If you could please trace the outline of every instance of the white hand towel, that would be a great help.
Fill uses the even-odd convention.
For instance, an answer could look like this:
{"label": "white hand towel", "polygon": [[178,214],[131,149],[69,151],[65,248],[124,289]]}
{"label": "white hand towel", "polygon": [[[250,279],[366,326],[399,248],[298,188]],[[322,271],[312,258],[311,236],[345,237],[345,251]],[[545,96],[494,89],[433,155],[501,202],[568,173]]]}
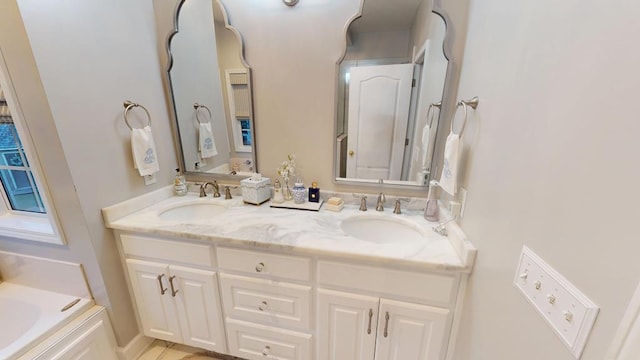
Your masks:
{"label": "white hand towel", "polygon": [[422,168],[426,170],[429,165],[429,162],[427,158],[429,145],[430,128],[429,124],[426,124],[423,129],[422,136]]}
{"label": "white hand towel", "polygon": [[159,171],[159,167],[156,150],[150,126],[147,126],[143,128],[136,128],[132,130],[131,141],[134,164],[134,168],[138,169],[141,176],[145,176],[153,174]]}
{"label": "white hand towel", "polygon": [[199,150],[201,153],[201,158],[208,158],[217,155],[217,151],[213,136],[210,121],[205,123],[200,123],[199,128]]}
{"label": "white hand towel", "polygon": [[451,133],[447,136],[444,152],[444,157],[443,168],[439,184],[442,189],[453,196],[456,194],[457,186],[458,169],[460,152],[462,148],[462,142],[458,134]]}

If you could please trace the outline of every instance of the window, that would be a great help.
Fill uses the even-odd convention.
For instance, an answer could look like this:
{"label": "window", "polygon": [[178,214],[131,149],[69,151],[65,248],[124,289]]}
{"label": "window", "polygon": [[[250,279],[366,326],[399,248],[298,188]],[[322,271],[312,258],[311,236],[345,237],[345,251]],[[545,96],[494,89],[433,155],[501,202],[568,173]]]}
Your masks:
{"label": "window", "polygon": [[237,152],[252,152],[252,147],[251,108],[249,81],[247,70],[243,69],[225,69],[225,75],[227,86],[227,99],[232,119],[231,124],[233,137],[234,149]]}
{"label": "window", "polygon": [[56,219],[48,209],[46,199],[47,189],[43,182],[38,182],[38,174],[40,169],[38,159],[32,156],[31,136],[25,123],[21,122],[22,114],[11,83],[3,56],[0,51],[0,224],[0,236],[7,236],[23,240],[29,240],[57,244],[64,244],[64,240],[58,231]]}
{"label": "window", "polygon": [[1,181],[7,208],[17,211],[21,211],[37,213],[46,213],[43,203],[34,180],[32,172],[25,154],[23,146],[3,95],[2,89],[0,87],[0,114],[5,114],[0,116],[0,181]]}

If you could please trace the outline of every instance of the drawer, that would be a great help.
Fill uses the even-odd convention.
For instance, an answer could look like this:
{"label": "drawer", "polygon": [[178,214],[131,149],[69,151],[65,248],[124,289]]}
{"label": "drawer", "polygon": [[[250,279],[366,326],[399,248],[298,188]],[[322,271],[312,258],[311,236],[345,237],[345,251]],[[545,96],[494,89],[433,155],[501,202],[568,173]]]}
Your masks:
{"label": "drawer", "polygon": [[458,277],[454,275],[438,274],[396,270],[326,261],[318,261],[318,283],[323,286],[353,289],[389,294],[395,296],[403,296],[429,302],[446,307],[450,306],[457,291]]}
{"label": "drawer", "polygon": [[227,331],[229,351],[232,355],[251,360],[273,359],[286,360],[306,360],[313,359],[312,352],[312,335],[303,333],[280,329],[279,328],[251,323],[227,318]]}
{"label": "drawer", "polygon": [[311,287],[287,283],[266,279],[251,278],[226,274],[220,274],[221,290],[224,312],[228,316],[236,318],[259,322],[274,326],[281,326],[298,328],[310,331],[311,325]]}
{"label": "drawer", "polygon": [[265,275],[300,281],[310,281],[310,259],[299,257],[282,255],[227,248],[218,248],[218,261],[220,268],[261,275]]}
{"label": "drawer", "polygon": [[196,266],[211,267],[215,267],[215,253],[212,246],[178,241],[164,240],[126,234],[120,234],[123,250],[125,255],[157,259],[173,262],[178,262]]}

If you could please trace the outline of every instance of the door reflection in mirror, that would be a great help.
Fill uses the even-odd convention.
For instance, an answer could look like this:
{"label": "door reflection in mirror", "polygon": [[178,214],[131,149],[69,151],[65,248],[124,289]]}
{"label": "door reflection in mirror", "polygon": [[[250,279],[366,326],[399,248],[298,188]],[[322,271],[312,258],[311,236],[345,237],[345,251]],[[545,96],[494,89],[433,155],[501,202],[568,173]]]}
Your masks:
{"label": "door reflection in mirror", "polygon": [[438,124],[438,108],[428,115],[429,104],[441,103],[445,83],[448,63],[443,51],[446,24],[440,16],[431,12],[431,3],[427,0],[404,0],[387,4],[378,0],[365,0],[361,17],[353,21],[347,30],[348,44],[345,55],[339,66],[335,169],[338,180],[378,182],[423,186],[428,183]]}

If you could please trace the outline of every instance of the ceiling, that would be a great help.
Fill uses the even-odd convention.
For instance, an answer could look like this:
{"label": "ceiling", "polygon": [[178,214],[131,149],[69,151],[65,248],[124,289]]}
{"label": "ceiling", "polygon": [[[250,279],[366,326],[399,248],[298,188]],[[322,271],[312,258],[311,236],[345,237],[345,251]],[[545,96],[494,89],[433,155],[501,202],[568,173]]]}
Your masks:
{"label": "ceiling", "polygon": [[352,23],[349,29],[352,33],[375,31],[397,31],[410,29],[414,21],[415,17],[422,2],[428,0],[364,0],[363,11],[362,16]]}

